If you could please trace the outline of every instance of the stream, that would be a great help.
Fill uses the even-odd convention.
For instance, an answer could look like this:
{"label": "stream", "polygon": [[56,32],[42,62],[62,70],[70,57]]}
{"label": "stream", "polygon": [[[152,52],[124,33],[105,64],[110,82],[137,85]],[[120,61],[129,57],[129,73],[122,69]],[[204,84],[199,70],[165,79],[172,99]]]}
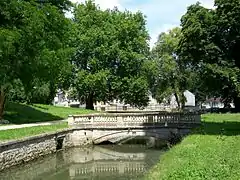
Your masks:
{"label": "stream", "polygon": [[102,146],[97,146],[85,148],[73,148],[55,153],[19,166],[13,167],[0,173],[0,179],[3,180],[84,180],[129,180],[142,178],[155,164],[159,162],[161,155],[166,151],[145,147],[147,146],[141,145],[100,145]]}

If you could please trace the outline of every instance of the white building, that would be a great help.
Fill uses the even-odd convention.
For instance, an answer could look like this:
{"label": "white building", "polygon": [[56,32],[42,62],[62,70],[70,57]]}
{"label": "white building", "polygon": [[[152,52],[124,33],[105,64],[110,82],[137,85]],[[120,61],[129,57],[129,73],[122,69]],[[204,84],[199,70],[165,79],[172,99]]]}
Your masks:
{"label": "white building", "polygon": [[[185,92],[184,90],[184,95],[186,99],[185,106],[190,107],[195,107],[195,95],[189,91],[187,89]],[[170,99],[170,106],[174,108],[177,108],[178,106],[176,99],[176,98],[173,94]]]}
{"label": "white building", "polygon": [[[173,109],[178,108],[177,102],[175,97],[173,94],[170,98],[170,102],[168,103],[158,103],[156,99],[154,99],[150,94],[149,98],[149,102],[148,106],[141,110],[150,111],[164,111]],[[100,111],[102,110],[109,111],[113,111],[130,110],[128,111],[135,110],[140,110],[135,107],[132,107],[128,104],[120,103],[119,101],[115,100],[113,102],[105,104],[105,105],[102,103],[98,103],[95,105],[95,109]],[[184,93],[184,95],[186,99],[185,106],[190,107],[195,107],[195,95],[189,91],[187,89]]]}
{"label": "white building", "polygon": [[[212,98],[206,99],[206,100],[202,105],[202,107],[207,109],[214,108],[224,108],[224,106],[223,99],[218,97],[219,98]],[[235,107],[233,103],[230,103],[231,108],[234,108]]]}
{"label": "white building", "polygon": [[[148,106],[141,110],[152,111],[164,111],[174,109],[178,107],[176,99],[174,95],[171,95],[170,100],[170,102],[160,103],[150,95],[149,98],[149,102]],[[101,111],[109,111],[134,110],[139,110],[135,107],[132,107],[128,104],[121,103],[119,100],[112,100],[114,101],[105,104],[102,102],[97,102],[94,106],[96,110]],[[69,106],[80,107],[84,107],[84,105],[79,105],[81,104],[77,101],[70,100],[67,98],[67,94],[61,91],[59,91],[54,99],[54,105],[61,106]],[[191,91],[185,90],[184,95],[186,99],[185,106],[190,107],[195,107],[195,95],[190,92]]]}

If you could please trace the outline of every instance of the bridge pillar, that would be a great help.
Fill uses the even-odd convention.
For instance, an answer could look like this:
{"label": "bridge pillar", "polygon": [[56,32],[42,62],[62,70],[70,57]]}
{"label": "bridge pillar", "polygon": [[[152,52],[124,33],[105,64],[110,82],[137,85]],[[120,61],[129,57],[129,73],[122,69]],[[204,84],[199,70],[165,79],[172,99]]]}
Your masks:
{"label": "bridge pillar", "polygon": [[91,145],[92,143],[93,131],[91,130],[74,130],[73,132],[69,134],[69,140],[72,142],[73,146],[78,147],[78,146]]}

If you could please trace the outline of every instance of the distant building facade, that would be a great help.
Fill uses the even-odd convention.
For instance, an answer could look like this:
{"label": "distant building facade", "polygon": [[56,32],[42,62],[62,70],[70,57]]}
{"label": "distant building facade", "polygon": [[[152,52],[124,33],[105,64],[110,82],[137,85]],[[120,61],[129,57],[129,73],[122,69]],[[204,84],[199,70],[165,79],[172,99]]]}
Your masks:
{"label": "distant building facade", "polygon": [[[149,95],[149,102],[148,106],[140,110],[153,111],[164,111],[173,109],[178,108],[178,105],[176,99],[174,95],[172,95],[168,98],[166,99],[170,99],[170,102],[158,103],[156,99]],[[96,110],[101,111],[109,111],[134,110],[139,110],[138,108],[130,106],[129,104],[125,104],[121,102],[118,100],[114,100],[112,101],[104,104],[103,102],[97,102],[94,106]],[[53,104],[57,106],[66,106],[81,107],[85,107],[85,104],[81,104],[78,100],[69,99],[67,94],[60,90],[59,89],[54,100]],[[186,99],[185,106],[191,107],[195,107],[195,95],[189,91],[187,89],[184,93],[184,95]]]}
{"label": "distant building facade", "polygon": [[[214,108],[224,108],[224,106],[223,99],[219,97],[215,98],[210,98],[206,99],[206,100],[202,105],[202,107],[207,109]],[[234,108],[234,104],[232,103],[230,103],[231,108]]]}

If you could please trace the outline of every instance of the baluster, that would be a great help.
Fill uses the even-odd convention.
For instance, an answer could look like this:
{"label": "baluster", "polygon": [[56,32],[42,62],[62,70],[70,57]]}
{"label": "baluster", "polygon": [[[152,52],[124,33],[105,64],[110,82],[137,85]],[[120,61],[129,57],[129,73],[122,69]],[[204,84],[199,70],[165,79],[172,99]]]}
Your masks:
{"label": "baluster", "polygon": [[164,123],[165,120],[164,115],[165,114],[161,114],[160,119],[160,123]]}
{"label": "baluster", "polygon": [[157,119],[157,123],[161,123],[161,120],[162,116],[163,115],[159,114]]}
{"label": "baluster", "polygon": [[147,115],[143,115],[142,117],[143,121],[141,124],[142,127],[144,124],[148,125],[149,123],[149,117],[151,116]]}
{"label": "baluster", "polygon": [[167,115],[168,114],[164,114],[164,120],[166,124],[168,122]]}
{"label": "baluster", "polygon": [[173,120],[176,125],[177,122],[177,118],[175,112],[173,115]]}
{"label": "baluster", "polygon": [[94,115],[91,120],[91,126],[93,129],[93,124],[95,120]]}

